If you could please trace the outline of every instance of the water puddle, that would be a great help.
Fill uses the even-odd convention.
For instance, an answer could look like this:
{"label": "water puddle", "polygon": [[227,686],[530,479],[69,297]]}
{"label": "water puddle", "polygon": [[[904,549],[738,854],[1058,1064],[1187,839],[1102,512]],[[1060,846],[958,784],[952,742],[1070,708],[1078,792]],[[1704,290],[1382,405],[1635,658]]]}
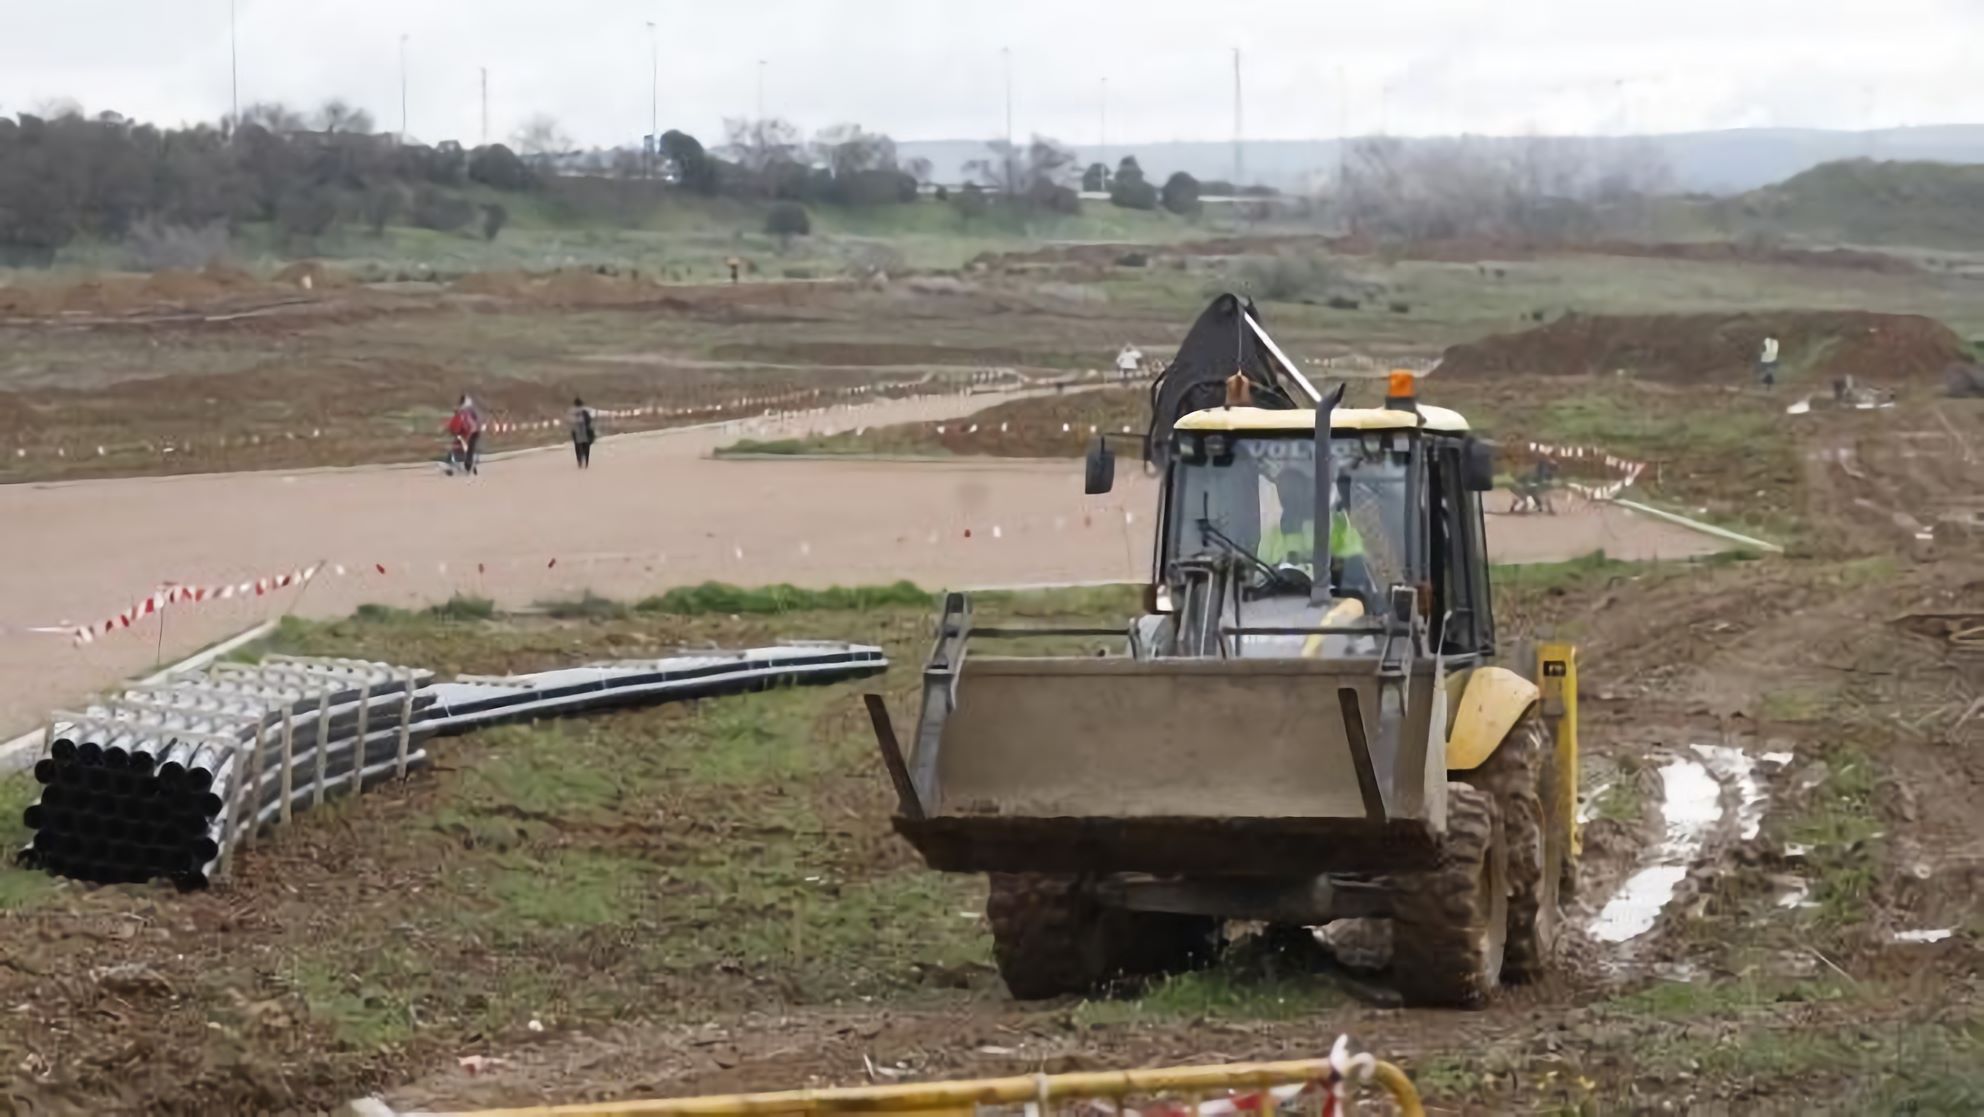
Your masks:
{"label": "water puddle", "polygon": [[1910,930],[1894,932],[1893,942],[1907,944],[1932,944],[1946,940],[1954,934],[1954,928]]}
{"label": "water puddle", "polygon": [[1703,849],[1709,832],[1721,818],[1720,785],[1706,764],[1678,756],[1662,767],[1664,838],[1645,864],[1616,891],[1589,927],[1590,934],[1601,942],[1622,943],[1650,930]]}
{"label": "water puddle", "polygon": [[1734,784],[1739,794],[1738,821],[1741,837],[1745,842],[1758,838],[1768,797],[1755,772],[1757,761],[1749,754],[1736,747],[1697,744],[1690,747],[1706,761],[1715,776]]}
{"label": "water puddle", "polygon": [[1818,905],[1810,900],[1811,888],[1810,882],[1801,877],[1789,876],[1778,880],[1781,890],[1776,899],[1776,905],[1779,909],[1794,910],[1816,908]]}

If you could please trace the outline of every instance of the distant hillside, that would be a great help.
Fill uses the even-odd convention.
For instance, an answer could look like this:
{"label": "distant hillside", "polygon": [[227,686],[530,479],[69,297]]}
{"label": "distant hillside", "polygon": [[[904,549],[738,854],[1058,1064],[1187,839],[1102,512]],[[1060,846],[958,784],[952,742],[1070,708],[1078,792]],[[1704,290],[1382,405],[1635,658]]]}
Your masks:
{"label": "distant hillside", "polygon": [[[1673,172],[1675,189],[1687,192],[1737,194],[1774,184],[1828,162],[1855,159],[1984,163],[1984,125],[1954,124],[1855,132],[1811,129],[1750,129],[1634,137],[1592,137],[1587,139],[1597,153],[1618,145],[1650,143],[1661,152]],[[1288,190],[1304,190],[1334,175],[1338,154],[1335,140],[1254,140],[1245,145],[1246,179]],[[1135,154],[1148,175],[1159,180],[1180,169],[1202,179],[1229,179],[1233,173],[1233,148],[1230,141],[1173,141],[1115,145],[1102,152],[1092,145],[1076,147],[1083,163],[1102,157],[1112,164],[1126,154]],[[986,156],[983,140],[933,140],[900,142],[902,156],[928,158],[939,181],[961,181],[963,163]],[[1522,137],[1480,137],[1480,143],[1523,143]]]}
{"label": "distant hillside", "polygon": [[1831,239],[1860,244],[1906,244],[1922,246],[1984,247],[1984,165],[1960,165],[1938,162],[1881,162],[1853,160],[1825,164],[1748,195],[1742,201],[1743,217],[1807,237]]}

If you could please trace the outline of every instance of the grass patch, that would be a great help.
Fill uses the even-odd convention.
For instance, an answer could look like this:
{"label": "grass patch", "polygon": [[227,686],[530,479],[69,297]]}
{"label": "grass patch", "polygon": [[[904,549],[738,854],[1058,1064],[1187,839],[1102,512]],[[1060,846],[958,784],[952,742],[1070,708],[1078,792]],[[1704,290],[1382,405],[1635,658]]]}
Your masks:
{"label": "grass patch", "polygon": [[724,583],[706,582],[695,586],[681,587],[644,599],[634,607],[638,612],[682,616],[727,615],[776,615],[800,611],[863,611],[890,606],[930,607],[935,595],[905,580],[886,585],[808,589],[782,584],[748,589]]}
{"label": "grass patch", "polygon": [[[53,880],[41,873],[14,866],[12,857],[8,855],[0,864],[0,897],[0,911],[30,907],[53,896],[57,890]],[[40,794],[40,786],[27,773],[17,773],[0,779],[0,824],[24,841],[22,813]],[[19,847],[22,841],[11,841],[7,847],[8,852]]]}
{"label": "grass patch", "polygon": [[401,623],[411,619],[416,615],[410,611],[391,606],[374,603],[366,603],[358,605],[352,615],[353,620],[371,624]]}
{"label": "grass patch", "polygon": [[823,692],[795,688],[761,694],[745,702],[714,702],[702,704],[683,736],[687,777],[698,782],[726,786],[741,786],[768,779],[786,780],[817,774],[829,769],[836,757],[815,738],[811,730],[824,711],[820,709]]}
{"label": "grass patch", "polygon": [[1878,885],[1883,857],[1884,826],[1876,801],[1877,773],[1869,756],[1854,746],[1834,744],[1822,752],[1827,774],[1786,823],[1784,841],[1808,847],[1805,858],[1812,899],[1818,906],[1811,917],[1823,928],[1845,928],[1864,922]]}
{"label": "grass patch", "polygon": [[463,621],[483,621],[492,619],[496,615],[495,603],[489,598],[454,594],[447,601],[424,610],[426,615],[437,619]]}
{"label": "grass patch", "polygon": [[533,603],[535,607],[554,619],[563,620],[607,620],[625,617],[629,611],[629,607],[621,602],[598,595],[589,588],[576,598],[544,600]]}
{"label": "grass patch", "polygon": [[1835,568],[1834,579],[1841,588],[1856,589],[1892,581],[1901,572],[1898,557],[1890,554],[1870,556],[1841,562]]}
{"label": "grass patch", "polygon": [[1758,711],[1765,720],[1784,722],[1817,722],[1825,719],[1832,706],[1835,694],[1809,687],[1791,687],[1768,691],[1762,695]]}
{"label": "grass patch", "polygon": [[1591,804],[1589,817],[1593,820],[1608,820],[1626,824],[1636,823],[1642,816],[1644,805],[1644,798],[1637,779],[1632,773],[1621,772],[1620,776],[1604,788]]}
{"label": "grass patch", "polygon": [[1831,980],[1766,979],[1746,975],[1723,981],[1680,982],[1662,981],[1602,1003],[1604,1010],[1666,1021],[1681,1021],[1728,1014],[1781,1003],[1809,1003],[1840,1000],[1848,992]]}
{"label": "grass patch", "polygon": [[459,893],[479,897],[484,906],[480,911],[464,912],[465,918],[499,940],[527,943],[535,931],[598,927],[620,923],[644,906],[637,902],[648,877],[657,872],[656,866],[644,860],[589,850],[503,852],[490,863],[462,867],[453,889]]}
{"label": "grass patch", "polygon": [[329,1024],[340,1042],[355,1049],[374,1050],[405,1042],[414,1032],[413,1005],[408,978],[422,975],[407,972],[421,968],[410,956],[396,950],[389,954],[364,958],[366,974],[353,973],[325,958],[310,958],[293,965],[286,974],[289,984],[303,999],[312,1016]]}
{"label": "grass patch", "polygon": [[1610,559],[1601,549],[1581,557],[1561,562],[1547,563],[1493,565],[1490,570],[1491,584],[1498,588],[1525,591],[1567,592],[1603,580],[1647,569],[1647,564]]}
{"label": "grass patch", "polygon": [[616,763],[625,755],[605,742],[592,724],[585,721],[550,721],[535,727],[513,725],[494,728],[482,734],[491,751],[478,765],[464,771],[459,795],[468,810],[500,814],[506,817],[555,815],[564,819],[591,820],[611,818],[621,803],[624,788]]}
{"label": "grass patch", "polygon": [[1075,1010],[1076,1022],[1090,1026],[1130,1024],[1148,1020],[1174,1021],[1212,1019],[1281,1020],[1306,1017],[1348,1004],[1347,995],[1329,978],[1313,974],[1271,975],[1252,972],[1231,963],[1203,971],[1174,975],[1159,980],[1132,998],[1086,1001]]}

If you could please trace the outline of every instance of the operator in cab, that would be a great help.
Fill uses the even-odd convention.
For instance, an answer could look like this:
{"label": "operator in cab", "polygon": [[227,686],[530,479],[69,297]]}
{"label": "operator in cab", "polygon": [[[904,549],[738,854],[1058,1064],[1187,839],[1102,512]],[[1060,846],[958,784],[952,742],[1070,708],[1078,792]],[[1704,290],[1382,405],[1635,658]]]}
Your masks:
{"label": "operator in cab", "polygon": [[[1257,554],[1268,566],[1293,566],[1313,576],[1314,533],[1314,473],[1296,469],[1284,470],[1276,490],[1280,508],[1278,523],[1263,530]],[[1354,596],[1369,602],[1368,594],[1372,588],[1365,553],[1364,538],[1349,517],[1351,479],[1346,472],[1336,474],[1336,498],[1333,505],[1330,539],[1330,584],[1336,596]]]}

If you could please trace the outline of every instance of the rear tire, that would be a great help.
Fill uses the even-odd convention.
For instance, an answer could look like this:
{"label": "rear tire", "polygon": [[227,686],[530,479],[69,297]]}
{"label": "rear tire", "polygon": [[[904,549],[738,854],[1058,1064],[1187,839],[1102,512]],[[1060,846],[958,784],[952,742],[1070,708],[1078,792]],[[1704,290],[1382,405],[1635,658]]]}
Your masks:
{"label": "rear tire", "polygon": [[1118,979],[1144,977],[1202,967],[1216,958],[1221,922],[1211,917],[1132,911],[1107,907],[1097,897],[1094,878],[1070,875],[993,873],[990,878],[987,915],[993,933],[995,962],[1007,988],[1017,1000],[1034,1000],[1090,992]]}
{"label": "rear tire", "polygon": [[1509,914],[1504,979],[1516,983],[1534,980],[1546,970],[1556,946],[1560,917],[1560,896],[1567,842],[1549,826],[1549,806],[1553,799],[1554,781],[1543,777],[1555,770],[1552,744],[1539,712],[1533,708],[1512,728],[1488,760],[1477,769],[1461,774],[1462,781],[1494,798],[1505,839],[1509,890]]}
{"label": "rear tire", "polygon": [[1509,922],[1505,851],[1494,798],[1468,784],[1448,782],[1447,830],[1435,869],[1393,877],[1393,981],[1408,1004],[1475,1008],[1486,1001],[1500,981]]}

